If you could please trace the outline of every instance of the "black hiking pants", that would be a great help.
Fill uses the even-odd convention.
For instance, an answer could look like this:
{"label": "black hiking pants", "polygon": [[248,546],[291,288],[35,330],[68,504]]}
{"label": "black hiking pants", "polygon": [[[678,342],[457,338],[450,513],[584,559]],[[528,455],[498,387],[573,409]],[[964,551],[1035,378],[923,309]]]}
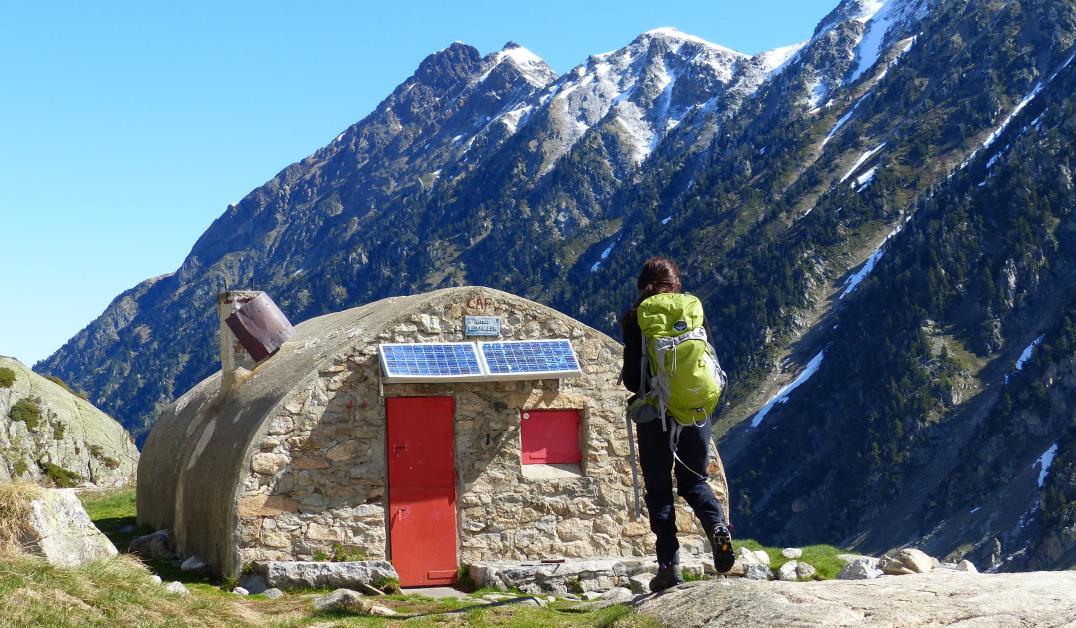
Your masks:
{"label": "black hiking pants", "polygon": [[[723,508],[706,481],[674,460],[670,444],[669,432],[662,429],[662,421],[659,419],[636,425],[640,464],[645,486],[645,502],[649,511],[650,528],[656,536],[656,555],[659,563],[676,563],[679,544],[677,540],[672,475],[676,477],[677,493],[684,498],[697,516],[708,535],[717,525],[725,523]],[[706,476],[712,427],[707,421],[702,427],[683,427],[677,446],[677,454],[682,461],[698,474]],[[670,419],[669,430],[673,429],[674,422]]]}

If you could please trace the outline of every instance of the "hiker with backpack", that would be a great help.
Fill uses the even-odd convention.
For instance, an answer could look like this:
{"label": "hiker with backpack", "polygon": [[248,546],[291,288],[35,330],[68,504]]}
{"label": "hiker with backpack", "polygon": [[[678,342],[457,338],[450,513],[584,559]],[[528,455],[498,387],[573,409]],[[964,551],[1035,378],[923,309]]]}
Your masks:
{"label": "hiker with backpack", "polygon": [[712,548],[715,568],[721,573],[729,572],[735,561],[730,534],[723,507],[707,482],[711,437],[711,418],[726,380],[707,335],[701,302],[693,295],[682,293],[679,269],[672,259],[657,256],[646,261],[637,280],[638,300],[622,317],[621,324],[624,341],[624,360],[621,376],[625,385],[634,395],[628,400],[629,438],[632,423],[636,424],[640,466],[644,481],[651,530],[656,536],[656,552],[660,570],[649,585],[654,593],[684,582],[678,556],[672,476],[676,477],[677,493],[686,500],[702,524]]}

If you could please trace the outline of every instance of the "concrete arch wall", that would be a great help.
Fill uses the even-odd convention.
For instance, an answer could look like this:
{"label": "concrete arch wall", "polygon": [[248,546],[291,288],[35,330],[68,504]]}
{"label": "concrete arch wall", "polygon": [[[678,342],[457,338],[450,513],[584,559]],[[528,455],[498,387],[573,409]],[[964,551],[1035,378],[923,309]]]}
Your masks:
{"label": "concrete arch wall", "polygon": [[311,319],[296,328],[296,335],[278,353],[257,367],[232,390],[221,391],[219,372],[201,382],[162,411],[144,446],[139,463],[137,490],[138,520],[141,524],[173,530],[180,553],[200,556],[218,573],[232,574],[239,570],[237,547],[237,519],[238,497],[249,470],[255,446],[270,427],[270,420],[294,388],[301,388],[318,377],[319,363],[329,360],[339,348],[353,341],[348,334],[365,325],[378,325],[413,296],[386,300],[347,311]]}
{"label": "concrete arch wall", "polygon": [[[585,372],[582,377],[556,382],[541,381],[386,385],[385,395],[453,395],[457,401],[456,433],[459,543],[461,559],[643,554],[651,548],[647,523],[630,521],[631,491],[623,410],[626,394],[617,383],[621,347],[616,341],[552,309],[500,291],[473,286],[385,300],[307,321],[296,327],[297,335],[232,391],[221,394],[219,373],[200,383],[163,412],[146,442],[139,469],[139,523],[173,529],[181,552],[201,556],[219,573],[234,574],[252,560],[310,558],[338,543],[374,558],[387,556],[385,437],[385,403],[379,389],[378,342],[465,340],[462,320],[468,314],[501,315],[503,338],[571,337]],[[578,472],[529,478],[519,459],[519,414],[522,409],[573,408],[583,413],[583,462]],[[680,519],[685,532],[698,532],[686,511]]]}

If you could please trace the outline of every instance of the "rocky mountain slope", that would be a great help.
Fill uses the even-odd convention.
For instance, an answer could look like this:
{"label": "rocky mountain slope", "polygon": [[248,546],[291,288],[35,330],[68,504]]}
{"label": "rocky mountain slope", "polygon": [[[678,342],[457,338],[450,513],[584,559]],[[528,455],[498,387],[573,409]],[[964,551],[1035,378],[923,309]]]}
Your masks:
{"label": "rocky mountain slope", "polygon": [[[739,479],[743,498],[736,503],[742,517],[767,538],[826,538],[872,550],[929,539],[928,550],[976,560],[995,569],[1072,566],[1074,544],[1072,481],[1062,473],[1050,473],[1053,453],[1072,451],[1073,406],[1065,377],[1073,348],[1070,337],[1074,293],[1072,245],[1076,199],[1071,181],[1074,103],[1071,97],[1076,79],[1071,52],[1050,54],[1027,45],[1022,54],[1050,59],[995,109],[986,130],[970,135],[974,143],[967,155],[952,162],[948,176],[902,209],[903,219],[888,231],[866,264],[838,287],[837,306],[802,342],[812,360],[784,392],[725,438],[736,458],[730,462],[730,476]],[[882,161],[876,176],[893,169],[895,159],[920,152],[914,134],[870,138],[865,154],[896,155]],[[1003,48],[986,47],[975,52],[983,76],[967,75],[967,99],[982,98],[982,84],[1006,58]],[[992,27],[1014,38],[1047,13],[1016,12],[1011,8],[992,17]],[[848,182],[872,162],[848,170]],[[890,182],[875,178],[870,190]]]}
{"label": "rocky mountain slope", "polygon": [[127,486],[133,478],[137,464],[138,453],[131,438],[117,422],[60,384],[35,374],[15,359],[0,356],[0,482],[22,479],[69,486],[88,483],[104,488]]}
{"label": "rocky mountain slope", "polygon": [[[386,296],[463,283],[485,284],[543,301],[612,333],[619,313],[633,298],[633,278],[643,258],[662,251],[680,260],[691,290],[704,299],[717,349],[732,379],[721,421],[738,529],[785,545],[821,541],[883,549],[928,536],[934,553],[970,553],[1000,568],[1018,568],[1038,554],[1041,566],[1070,566],[1073,528],[1072,409],[1063,392],[1070,345],[1055,343],[1071,304],[1072,115],[1076,5],[1048,0],[842,0],[805,42],[749,57],[671,29],[646,32],[620,50],[593,56],[558,78],[539,58],[513,43],[487,56],[460,42],[432,55],[373,112],[319,151],[288,168],[226,211],[201,237],[176,273],[148,280],[119,296],[99,318],[38,367],[76,383],[136,434],[144,434],[159,407],[216,369],[214,294],[226,286],[255,285],[270,292],[294,322]],[[1027,470],[1056,442],[1053,465],[1041,482]],[[1005,379],[1031,340],[1046,336],[1016,375]]]}

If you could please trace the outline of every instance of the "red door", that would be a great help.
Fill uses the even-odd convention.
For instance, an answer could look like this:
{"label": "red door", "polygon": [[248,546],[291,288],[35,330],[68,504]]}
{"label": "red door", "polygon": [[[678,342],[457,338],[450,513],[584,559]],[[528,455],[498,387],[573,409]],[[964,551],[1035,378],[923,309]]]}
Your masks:
{"label": "red door", "polygon": [[387,399],[387,444],[389,491],[389,528],[391,561],[398,572],[402,586],[448,585],[455,581],[457,570],[456,496],[454,458],[454,399],[450,397],[396,397]]}

